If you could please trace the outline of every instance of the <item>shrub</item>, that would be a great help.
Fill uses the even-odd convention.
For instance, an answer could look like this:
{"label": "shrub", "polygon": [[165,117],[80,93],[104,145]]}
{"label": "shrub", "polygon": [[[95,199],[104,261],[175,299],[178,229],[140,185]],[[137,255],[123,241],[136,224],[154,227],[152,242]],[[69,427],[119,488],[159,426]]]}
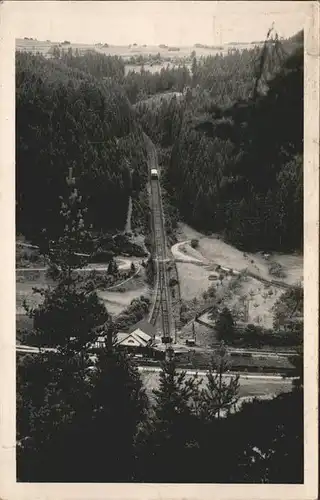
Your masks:
{"label": "shrub", "polygon": [[216,290],[214,286],[212,284],[212,286],[208,288],[207,292],[207,296],[209,296],[211,298],[215,298],[216,294]]}
{"label": "shrub", "polygon": [[268,268],[269,274],[278,278],[284,278],[286,277],[286,273],[284,272],[283,268],[280,264],[276,262],[272,262],[269,266]]}
{"label": "shrub", "polygon": [[103,262],[101,263],[110,262],[113,258],[114,254],[115,253],[109,250],[104,250],[100,248],[97,251],[92,257],[92,261],[99,263]]}
{"label": "shrub", "polygon": [[192,239],[191,242],[191,247],[195,249],[199,246],[199,240],[197,239]]}
{"label": "shrub", "polygon": [[172,287],[173,287],[178,284],[178,280],[176,278],[172,277],[173,278],[170,278],[169,282],[169,286]]}
{"label": "shrub", "polygon": [[235,331],[235,325],[234,320],[231,313],[229,309],[225,307],[219,315],[215,325],[219,340],[223,340],[227,342],[232,341]]}

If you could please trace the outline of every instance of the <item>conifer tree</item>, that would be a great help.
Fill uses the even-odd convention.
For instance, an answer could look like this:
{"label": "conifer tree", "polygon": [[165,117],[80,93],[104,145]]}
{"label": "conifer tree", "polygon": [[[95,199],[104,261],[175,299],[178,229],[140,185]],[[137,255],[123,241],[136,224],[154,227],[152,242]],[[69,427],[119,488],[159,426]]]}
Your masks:
{"label": "conifer tree", "polygon": [[228,342],[228,340],[232,340],[234,331],[234,321],[232,316],[231,313],[227,307],[225,307],[220,313],[215,325],[219,340],[225,341]]}
{"label": "conifer tree", "polygon": [[229,375],[230,364],[224,343],[222,342],[219,348],[212,357],[205,388],[201,392],[201,414],[202,418],[208,421],[212,421],[215,417],[220,418],[224,412],[230,412],[235,406],[238,400],[239,384],[239,375],[233,376]]}
{"label": "conifer tree", "polygon": [[61,203],[60,215],[62,231],[55,241],[46,236],[46,230],[43,231],[43,239],[40,248],[40,252],[48,259],[50,267],[50,273],[54,272],[56,277],[59,277],[59,281],[69,285],[76,282],[72,277],[72,272],[76,269],[84,267],[88,262],[90,255],[86,253],[91,246],[93,254],[93,242],[98,245],[97,241],[93,237],[92,226],[87,223],[86,218],[87,209],[83,207],[82,198],[76,189],[70,192],[66,200],[60,197]]}
{"label": "conifer tree", "polygon": [[[78,263],[68,248],[68,240],[75,251],[73,243],[81,241],[81,232],[84,222],[79,221],[78,211],[66,214],[69,223],[65,225],[65,232],[58,240],[53,253],[47,253],[60,265],[59,281],[53,289],[41,291],[45,301],[29,313],[34,317],[34,337],[38,337],[40,345],[53,345],[57,348],[51,353],[44,351],[34,358],[23,358],[18,366],[17,404],[18,476],[21,481],[70,481],[74,482],[89,481],[109,482],[130,480],[133,474],[134,440],[138,425],[143,421],[147,407],[147,402],[139,374],[125,354],[119,354],[114,343],[115,326],[94,291],[87,292],[71,273]],[[106,336],[107,340],[106,349],[96,355],[92,355],[90,349],[98,335]]]}
{"label": "conifer tree", "polygon": [[79,207],[82,198],[76,192],[72,192],[67,203],[62,201],[61,216],[65,223],[62,234],[54,241],[48,240],[46,247],[42,247],[41,252],[45,254],[49,262],[49,269],[56,268],[56,275],[57,285],[52,288],[37,288],[34,292],[40,294],[43,298],[43,302],[36,308],[29,308],[25,305],[29,315],[34,321],[34,331],[29,335],[38,345],[55,346],[62,350],[82,352],[97,338],[97,328],[108,320],[108,314],[104,306],[99,300],[95,290],[88,290],[86,286],[81,287],[81,281],[74,273],[75,269],[85,265],[87,259],[79,253],[84,245],[89,245],[92,240],[92,234],[85,223],[84,212]]}
{"label": "conifer tree", "polygon": [[138,454],[140,458],[138,475],[145,475],[147,481],[173,482],[181,480],[185,477],[190,464],[191,457],[187,450],[192,450],[195,438],[196,412],[195,402],[198,394],[199,381],[196,376],[187,378],[186,372],[177,371],[173,350],[169,346],[166,359],[162,364],[158,389],[153,390],[154,405],[148,423],[141,431],[138,437]]}

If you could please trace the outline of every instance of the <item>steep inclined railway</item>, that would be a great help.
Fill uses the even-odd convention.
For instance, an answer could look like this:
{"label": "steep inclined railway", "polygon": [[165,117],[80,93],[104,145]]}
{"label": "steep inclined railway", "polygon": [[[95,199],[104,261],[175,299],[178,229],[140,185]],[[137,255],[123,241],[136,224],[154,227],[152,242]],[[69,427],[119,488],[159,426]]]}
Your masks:
{"label": "steep inclined railway", "polygon": [[[159,327],[164,342],[169,342],[172,338],[172,325],[171,302],[167,267],[169,262],[167,251],[166,235],[165,230],[164,217],[159,179],[151,177],[150,190],[153,242],[153,256],[156,269],[156,281],[155,298],[149,319],[152,324]],[[145,136],[148,154],[150,172],[153,168],[159,172],[156,150],[151,140]]]}
{"label": "steep inclined railway", "polygon": [[154,259],[157,271],[157,280],[155,306],[153,312],[152,322],[155,324],[160,314],[161,324],[163,331],[162,335],[167,341],[171,336],[171,312],[170,295],[167,270],[168,261],[167,256],[166,242],[162,204],[160,187],[158,179],[152,179],[151,184],[151,191],[153,210],[152,216],[153,220],[154,248]]}

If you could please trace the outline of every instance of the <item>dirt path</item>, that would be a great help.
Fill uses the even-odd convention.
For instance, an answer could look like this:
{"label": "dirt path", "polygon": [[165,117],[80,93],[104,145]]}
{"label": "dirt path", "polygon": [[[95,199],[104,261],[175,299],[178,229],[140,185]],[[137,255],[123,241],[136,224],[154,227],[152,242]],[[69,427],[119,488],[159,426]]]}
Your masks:
{"label": "dirt path", "polygon": [[128,210],[127,214],[127,218],[124,232],[127,233],[131,232],[131,225],[132,207],[132,199],[130,195],[129,197]]}
{"label": "dirt path", "polygon": [[[97,264],[93,263],[81,268],[75,269],[75,271],[79,272],[102,271],[107,271],[109,267],[104,264]],[[115,258],[116,263],[117,261],[118,268],[122,270],[129,270],[133,261],[136,265],[136,259],[122,259]],[[27,272],[38,271],[42,272],[47,271],[48,267],[28,267],[24,268],[16,268],[16,272]]]}
{"label": "dirt path", "polygon": [[[171,249],[172,254],[176,261],[180,261],[188,263],[209,264],[209,262],[204,259],[202,255],[190,246],[190,242],[191,241],[187,240],[182,242],[177,243],[172,246]],[[187,253],[182,252],[182,248],[186,248]],[[195,257],[192,253],[196,255]]]}

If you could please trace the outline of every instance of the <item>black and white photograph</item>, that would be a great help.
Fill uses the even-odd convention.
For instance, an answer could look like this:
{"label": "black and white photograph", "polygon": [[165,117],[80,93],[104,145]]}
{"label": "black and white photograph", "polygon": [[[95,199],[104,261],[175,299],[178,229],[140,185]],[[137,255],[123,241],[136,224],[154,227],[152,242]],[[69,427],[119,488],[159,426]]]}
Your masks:
{"label": "black and white photograph", "polygon": [[[28,1],[15,3],[14,49],[15,219],[14,238],[15,264],[15,416],[15,482],[20,483],[127,483],[138,484],[303,485],[306,480],[306,409],[304,360],[306,342],[317,336],[317,326],[303,321],[312,303],[305,300],[306,250],[311,256],[311,244],[306,244],[306,180],[318,166],[306,161],[305,66],[306,46],[312,38],[310,22],[314,2],[131,1],[99,2]],[[310,219],[308,234],[316,230],[316,219]]]}

